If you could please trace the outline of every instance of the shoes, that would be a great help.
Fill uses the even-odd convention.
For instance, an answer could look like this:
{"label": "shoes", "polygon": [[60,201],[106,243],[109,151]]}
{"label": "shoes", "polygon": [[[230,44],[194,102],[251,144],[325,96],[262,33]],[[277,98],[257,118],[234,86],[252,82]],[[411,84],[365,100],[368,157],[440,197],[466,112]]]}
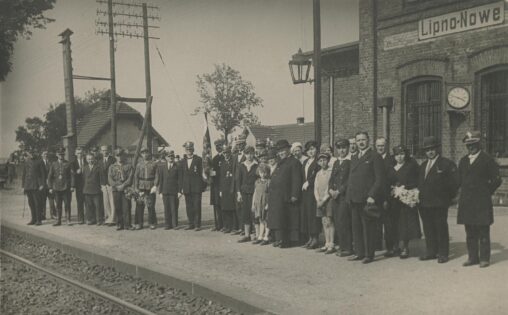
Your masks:
{"label": "shoes", "polygon": [[262,247],[263,246],[268,245],[270,242],[268,240],[264,240],[259,243]]}
{"label": "shoes", "polygon": [[201,229],[201,227],[197,227],[193,230],[196,231],[200,231]]}
{"label": "shoes", "polygon": [[277,241],[273,243],[272,246],[275,247],[279,247],[282,242],[281,241]]}
{"label": "shoes", "polygon": [[318,249],[317,248],[316,252],[321,253],[326,252],[328,248],[326,247],[322,247]]}
{"label": "shoes", "polygon": [[474,261],[468,260],[461,265],[464,267],[466,267],[478,264],[480,263],[478,261]]}
{"label": "shoes", "polygon": [[350,261],[359,261],[364,259],[364,256],[361,256],[355,255],[347,259]]}
{"label": "shoes", "polygon": [[442,256],[440,258],[439,256],[437,262],[441,264],[444,263],[448,262],[449,258],[448,260],[448,257]]}
{"label": "shoes", "polygon": [[437,258],[437,256],[435,255],[426,255],[422,256],[419,258],[421,261],[432,260]]}
{"label": "shoes", "polygon": [[222,228],[218,231],[225,233],[226,229],[227,228]]}
{"label": "shoes", "polygon": [[102,222],[97,223],[98,226],[101,226],[105,224]]}
{"label": "shoes", "polygon": [[37,226],[39,226],[43,224],[39,221],[34,224]]}
{"label": "shoes", "polygon": [[250,242],[251,240],[251,238],[249,236],[245,236],[243,237],[236,242],[241,243]]}
{"label": "shoes", "polygon": [[373,258],[369,257],[365,257],[362,261],[363,264],[367,264],[373,262]]}
{"label": "shoes", "polygon": [[314,241],[315,242],[311,242],[309,246],[308,245],[307,249],[317,249],[319,246],[318,242]]}
{"label": "shoes", "polygon": [[227,229],[224,229],[223,233],[227,234],[232,232],[230,231],[232,230]]}
{"label": "shoes", "polygon": [[150,225],[150,229],[154,230],[155,228],[156,230],[156,226],[154,225]]}
{"label": "shoes", "polygon": [[97,222],[89,221],[88,220],[87,225],[95,225],[96,223]]}
{"label": "shoes", "polygon": [[311,240],[309,240],[309,241],[300,247],[304,248],[308,248],[310,246],[311,242]]}
{"label": "shoes", "polygon": [[277,246],[282,249],[288,248],[292,247],[287,243],[283,242],[279,242],[281,243]]}
{"label": "shoes", "polygon": [[33,221],[31,221],[26,224],[28,225],[33,225],[36,223]]}
{"label": "shoes", "polygon": [[212,228],[211,231],[214,232],[219,230],[216,228]]}
{"label": "shoes", "polygon": [[408,248],[404,248],[401,252],[399,257],[402,259],[405,259],[409,257],[409,252]]}
{"label": "shoes", "polygon": [[169,226],[167,226],[163,228],[165,229],[163,230],[170,230],[173,228]]}
{"label": "shoes", "polygon": [[349,251],[340,251],[336,253],[337,256],[342,257],[347,257],[353,255],[353,252]]}
{"label": "shoes", "polygon": [[323,253],[326,254],[332,254],[336,252],[337,250],[334,248],[329,248]]}
{"label": "shoes", "polygon": [[139,230],[143,229],[143,226],[138,224],[138,225],[135,226],[136,231],[137,230]]}
{"label": "shoes", "polygon": [[52,225],[54,226],[61,226],[61,222],[57,222]]}
{"label": "shoes", "polygon": [[183,229],[186,230],[192,230],[196,227],[192,226],[189,226],[191,225],[187,226],[187,227]]}
{"label": "shoes", "polygon": [[243,232],[239,230],[238,230],[234,230],[230,233],[233,235],[239,235]]}
{"label": "shoes", "polygon": [[394,257],[396,255],[394,251],[392,250],[388,250],[384,253],[384,257],[391,258],[389,257]]}
{"label": "shoes", "polygon": [[78,224],[81,225],[85,224],[85,222],[83,221],[79,221]]}
{"label": "shoes", "polygon": [[481,261],[479,267],[481,268],[485,268],[489,266],[491,264],[487,261]]}
{"label": "shoes", "polygon": [[263,240],[257,239],[253,241],[252,244],[260,244],[260,243],[264,241],[261,241]]}
{"label": "shoes", "polygon": [[119,225],[116,229],[117,231],[124,230],[124,227],[120,226]]}

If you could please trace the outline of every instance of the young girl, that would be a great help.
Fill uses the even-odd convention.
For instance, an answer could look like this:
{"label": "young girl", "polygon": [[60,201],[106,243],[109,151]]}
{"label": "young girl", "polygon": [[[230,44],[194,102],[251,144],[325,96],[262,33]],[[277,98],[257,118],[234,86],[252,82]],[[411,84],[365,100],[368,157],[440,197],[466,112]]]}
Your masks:
{"label": "young girl", "polygon": [[269,228],[267,227],[266,216],[268,208],[267,199],[267,193],[270,180],[269,181],[270,167],[266,164],[260,164],[257,170],[260,177],[256,180],[252,204],[252,210],[254,218],[257,239],[252,243],[256,244],[265,245],[269,244]]}
{"label": "young girl", "polygon": [[326,254],[331,254],[335,252],[334,239],[335,230],[333,220],[333,210],[331,205],[329,202],[330,198],[329,189],[329,181],[333,170],[329,167],[330,155],[324,152],[319,154],[318,159],[318,163],[321,168],[316,175],[314,187],[314,194],[316,199],[317,207],[316,216],[322,218],[322,222],[325,239],[325,246],[317,250],[319,252],[323,252]]}

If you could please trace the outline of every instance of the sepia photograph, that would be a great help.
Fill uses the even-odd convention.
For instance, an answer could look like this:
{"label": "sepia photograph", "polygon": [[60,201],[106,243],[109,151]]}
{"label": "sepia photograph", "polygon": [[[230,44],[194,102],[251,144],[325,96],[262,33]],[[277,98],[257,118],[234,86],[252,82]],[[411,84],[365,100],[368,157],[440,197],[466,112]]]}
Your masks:
{"label": "sepia photograph", "polygon": [[0,0],[0,314],[350,314],[495,315],[508,314],[508,55],[508,0]]}

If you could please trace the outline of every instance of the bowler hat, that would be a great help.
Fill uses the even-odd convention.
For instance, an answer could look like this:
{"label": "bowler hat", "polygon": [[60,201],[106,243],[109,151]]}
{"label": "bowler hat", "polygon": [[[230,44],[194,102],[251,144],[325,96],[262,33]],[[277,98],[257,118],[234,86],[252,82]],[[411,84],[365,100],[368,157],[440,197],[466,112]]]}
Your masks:
{"label": "bowler hat", "polygon": [[290,148],[291,146],[287,140],[283,139],[282,140],[278,140],[275,146],[277,150],[280,150]]}
{"label": "bowler hat", "polygon": [[476,130],[474,131],[468,131],[463,139],[463,142],[466,144],[471,144],[480,142],[481,138],[481,132]]}
{"label": "bowler hat", "polygon": [[174,150],[170,150],[168,151],[164,151],[164,154],[170,157],[175,157],[175,153]]}
{"label": "bowler hat", "polygon": [[435,136],[428,136],[423,139],[423,144],[421,148],[424,150],[439,147],[440,144],[438,140]]}
{"label": "bowler hat", "polygon": [[348,139],[343,139],[345,138],[341,139],[340,139],[335,142],[335,146],[338,148],[343,147],[349,147],[350,145],[350,143]]}

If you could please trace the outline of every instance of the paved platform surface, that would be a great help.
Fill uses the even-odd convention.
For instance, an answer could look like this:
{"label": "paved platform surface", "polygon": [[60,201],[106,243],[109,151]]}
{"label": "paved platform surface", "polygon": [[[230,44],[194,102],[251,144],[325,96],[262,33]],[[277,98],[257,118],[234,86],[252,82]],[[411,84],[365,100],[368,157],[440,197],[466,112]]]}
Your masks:
{"label": "paved platform surface", "polygon": [[[506,208],[496,209],[495,223],[491,228],[492,248],[492,266],[480,270],[477,266],[465,268],[460,265],[467,259],[464,227],[457,225],[453,210],[449,218],[451,241],[450,247],[451,253],[450,262],[438,265],[435,261],[420,262],[417,257],[423,249],[423,240],[412,242],[410,259],[385,258],[377,251],[376,262],[366,265],[330,255],[324,255],[300,248],[278,249],[271,247],[236,243],[238,237],[206,230],[200,231],[169,230],[115,231],[114,228],[82,225],[51,227],[51,220],[39,227],[25,225],[29,217],[28,208],[23,219],[23,195],[10,191],[0,191],[0,204],[2,224],[49,235],[54,239],[92,250],[100,254],[156,270],[181,280],[193,282],[274,313],[303,314],[470,314],[505,314],[508,307],[508,212]],[[205,206],[204,219],[211,218],[210,209]],[[182,199],[180,217],[185,213]]]}

